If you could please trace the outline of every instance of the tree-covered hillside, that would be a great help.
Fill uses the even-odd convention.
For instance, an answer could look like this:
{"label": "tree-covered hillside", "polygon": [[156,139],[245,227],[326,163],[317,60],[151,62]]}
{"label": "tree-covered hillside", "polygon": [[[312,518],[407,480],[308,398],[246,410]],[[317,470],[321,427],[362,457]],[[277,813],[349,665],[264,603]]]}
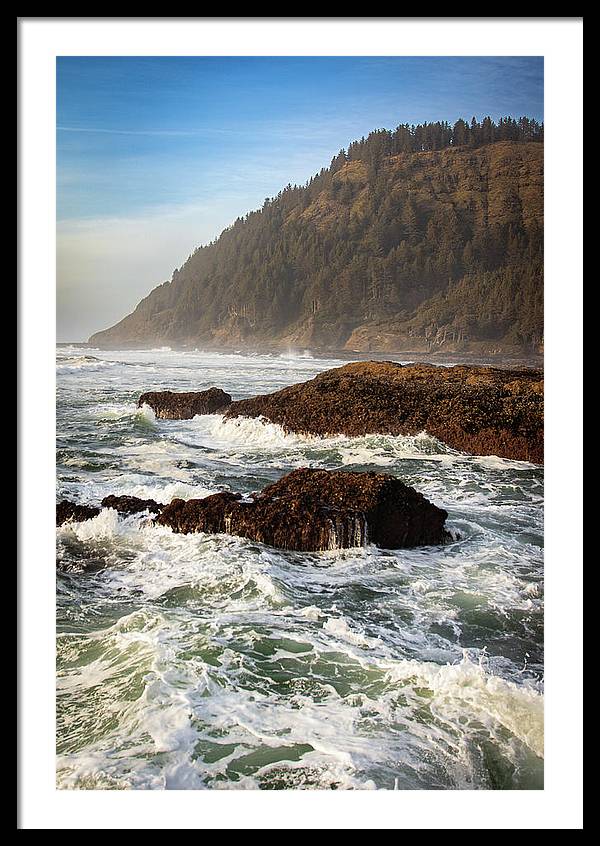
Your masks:
{"label": "tree-covered hillside", "polygon": [[90,342],[103,346],[162,344],[265,347],[269,345],[406,351],[539,349],[543,338],[543,126],[529,119],[502,119],[497,125],[488,118],[482,121],[399,126],[395,131],[377,130],[336,155],[329,166],[302,186],[289,185],[259,209],[235,221],[214,243],[198,248],[167,282],[155,289],[119,324],[92,337]]}

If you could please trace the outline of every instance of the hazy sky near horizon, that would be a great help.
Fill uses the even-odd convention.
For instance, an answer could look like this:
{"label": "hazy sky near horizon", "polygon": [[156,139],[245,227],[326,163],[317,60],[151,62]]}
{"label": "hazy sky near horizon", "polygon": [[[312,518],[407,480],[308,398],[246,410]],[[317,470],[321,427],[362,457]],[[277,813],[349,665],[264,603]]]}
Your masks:
{"label": "hazy sky near horizon", "polygon": [[155,286],[165,281],[198,245],[209,242],[238,217],[259,206],[288,183],[301,184],[325,166],[340,149],[376,128],[430,121],[526,115],[543,121],[543,58],[534,57],[58,57],[57,62],[57,340],[78,341],[124,317]]}

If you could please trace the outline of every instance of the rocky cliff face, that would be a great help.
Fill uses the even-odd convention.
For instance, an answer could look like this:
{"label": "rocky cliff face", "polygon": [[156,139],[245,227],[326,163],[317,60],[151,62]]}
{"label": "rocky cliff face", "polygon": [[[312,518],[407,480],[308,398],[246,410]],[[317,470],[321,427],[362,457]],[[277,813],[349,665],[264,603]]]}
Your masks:
{"label": "rocky cliff face", "polygon": [[504,350],[539,350],[543,336],[543,143],[502,141],[471,149],[465,147],[392,155],[356,152],[365,158],[338,158],[305,187],[289,187],[259,210],[235,222],[215,243],[197,250],[169,281],[159,286],[116,326],[94,335],[89,341],[97,346],[204,345],[258,348],[268,346],[428,352],[438,350],[492,353]]}

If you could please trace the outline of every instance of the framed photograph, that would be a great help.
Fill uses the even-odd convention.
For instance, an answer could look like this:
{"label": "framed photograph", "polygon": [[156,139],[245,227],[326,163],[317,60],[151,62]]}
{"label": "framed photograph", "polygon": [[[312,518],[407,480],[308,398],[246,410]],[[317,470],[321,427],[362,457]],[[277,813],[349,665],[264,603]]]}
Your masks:
{"label": "framed photograph", "polygon": [[[580,421],[582,19],[265,19],[21,18],[19,32],[21,474],[20,827],[581,828],[580,660],[572,638],[581,636]],[[568,697],[557,674],[566,652],[571,666]],[[545,411],[545,382],[556,416]]]}

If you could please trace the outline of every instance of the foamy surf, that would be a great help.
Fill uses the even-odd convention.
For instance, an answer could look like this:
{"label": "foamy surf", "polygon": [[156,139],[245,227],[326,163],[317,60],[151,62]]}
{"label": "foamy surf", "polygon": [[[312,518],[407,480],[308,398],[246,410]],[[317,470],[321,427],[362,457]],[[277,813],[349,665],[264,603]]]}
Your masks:
{"label": "foamy surf", "polygon": [[117,362],[104,361],[91,356],[75,356],[58,360],[56,366],[56,371],[57,375],[61,374],[76,373],[83,371],[92,372],[104,370],[115,366]]}
{"label": "foamy surf", "polygon": [[425,431],[413,436],[398,436],[370,435],[354,437],[343,435],[319,436],[286,431],[283,427],[260,417],[256,418],[241,417],[229,418],[217,414],[197,416],[191,421],[179,421],[178,430],[184,433],[181,437],[191,444],[197,445],[241,447],[255,451],[275,452],[280,450],[293,451],[298,449],[316,451],[338,450],[340,466],[368,462],[382,465],[391,464],[401,458],[421,458],[428,456],[435,460],[443,461],[445,456],[461,456]]}
{"label": "foamy surf", "polygon": [[164,502],[234,489],[247,496],[296,466],[383,470],[399,476],[449,512],[448,527],[461,538],[442,548],[389,551],[372,547],[307,554],[286,553],[228,535],[180,535],[151,523],[146,514],[124,517],[107,508],[91,521],[67,524],[57,529],[57,785],[64,789],[535,789],[543,787],[543,469],[530,464],[459,454],[427,435],[311,438],[288,433],[267,421],[206,416],[187,421],[158,420],[148,407],[137,408],[138,396],[147,389],[200,390],[217,385],[239,398],[278,389],[340,364],[293,353],[281,356],[138,350],[105,352],[74,347],[60,350],[57,374],[57,496],[95,504],[108,494],[127,494]]}

